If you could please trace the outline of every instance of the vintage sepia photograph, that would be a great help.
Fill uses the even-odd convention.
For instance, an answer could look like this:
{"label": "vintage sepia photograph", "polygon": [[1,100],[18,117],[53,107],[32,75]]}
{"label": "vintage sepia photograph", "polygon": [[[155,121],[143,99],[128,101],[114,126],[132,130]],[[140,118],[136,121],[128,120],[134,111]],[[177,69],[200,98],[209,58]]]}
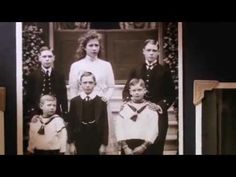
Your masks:
{"label": "vintage sepia photograph", "polygon": [[17,57],[17,154],[26,155],[34,154],[38,155],[183,155],[183,135],[182,54],[182,23],[174,22],[17,22],[16,25]]}

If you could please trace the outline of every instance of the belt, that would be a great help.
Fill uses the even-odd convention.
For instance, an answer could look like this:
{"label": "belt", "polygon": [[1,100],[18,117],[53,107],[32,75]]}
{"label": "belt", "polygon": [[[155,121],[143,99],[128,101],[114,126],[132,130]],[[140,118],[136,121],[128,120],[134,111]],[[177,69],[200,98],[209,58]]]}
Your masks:
{"label": "belt", "polygon": [[95,120],[87,122],[82,121],[81,123],[84,125],[92,124],[95,123]]}

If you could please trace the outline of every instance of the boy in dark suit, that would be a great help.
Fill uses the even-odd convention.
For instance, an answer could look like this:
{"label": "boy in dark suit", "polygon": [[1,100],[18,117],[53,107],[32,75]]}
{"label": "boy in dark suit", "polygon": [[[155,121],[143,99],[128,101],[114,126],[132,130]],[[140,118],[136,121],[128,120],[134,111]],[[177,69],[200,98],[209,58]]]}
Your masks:
{"label": "boy in dark suit", "polygon": [[105,154],[105,148],[108,143],[108,128],[107,107],[106,102],[102,101],[101,97],[95,94],[94,89],[96,85],[96,80],[94,75],[90,72],[85,72],[81,75],[80,82],[80,86],[83,90],[80,95],[72,99],[70,105],[69,117],[68,128],[68,142],[70,145],[70,153],[74,154],[83,155],[94,155]]}
{"label": "boy in dark suit", "polygon": [[57,106],[56,113],[65,118],[68,111],[67,93],[65,81],[64,76],[59,71],[55,70],[53,66],[55,58],[55,57],[52,51],[49,47],[44,46],[40,50],[39,56],[39,60],[41,63],[41,68],[33,72],[29,75],[27,87],[26,89],[27,93],[26,97],[27,109],[28,113],[31,117],[36,114],[40,114],[38,107],[38,104],[41,96],[44,95],[49,94],[54,95],[57,99]]}
{"label": "boy in dark suit", "polygon": [[159,155],[163,154],[164,147],[168,126],[168,115],[167,110],[172,104],[176,97],[175,87],[172,78],[171,74],[168,68],[159,64],[158,57],[159,56],[158,43],[155,39],[149,39],[145,41],[145,45],[143,49],[143,53],[145,58],[145,62],[140,66],[138,66],[131,71],[123,92],[123,100],[125,101],[130,100],[129,87],[128,83],[129,83],[131,79],[136,78],[140,78],[144,80],[146,86],[147,92],[144,99],[153,103],[152,107],[159,112],[159,116],[160,118],[158,123],[159,129],[159,133],[157,138],[152,147],[152,154],[159,154]]}

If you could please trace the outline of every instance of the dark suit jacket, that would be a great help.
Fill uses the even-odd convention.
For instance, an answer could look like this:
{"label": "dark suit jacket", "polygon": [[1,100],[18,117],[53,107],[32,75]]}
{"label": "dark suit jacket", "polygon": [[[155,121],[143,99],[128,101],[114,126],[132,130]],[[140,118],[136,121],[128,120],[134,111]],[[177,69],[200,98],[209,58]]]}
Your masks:
{"label": "dark suit jacket", "polygon": [[[28,78],[28,82],[26,90],[26,105],[28,113],[33,108],[38,110],[40,97],[42,92],[43,80],[44,78],[43,73],[40,69],[31,73]],[[59,72],[53,69],[50,77],[52,81],[51,80],[52,86],[52,94],[56,95],[57,101],[57,113],[60,114],[68,112],[67,92],[64,76]]]}
{"label": "dark suit jacket", "polygon": [[157,138],[154,143],[154,145],[148,150],[150,150],[149,154],[156,154],[160,155],[163,154],[164,146],[167,132],[168,128],[168,115],[167,110],[171,105],[175,99],[177,93],[175,92],[173,78],[172,80],[171,74],[168,67],[158,64],[150,71],[149,75],[149,79],[148,83],[146,79],[147,77],[147,73],[146,64],[142,64],[144,65],[138,66],[131,71],[123,92],[123,101],[128,100],[130,99],[129,88],[129,81],[134,78],[140,78],[144,80],[146,85],[147,83],[149,86],[147,89],[149,93],[148,97],[146,97],[146,100],[150,101],[159,105],[163,110],[163,114],[159,114],[159,122],[158,120],[159,133]]}
{"label": "dark suit jacket", "polygon": [[[76,142],[78,139],[80,135],[83,114],[82,109],[82,100],[80,96],[77,96],[71,100],[70,107],[69,115],[68,128],[68,143]],[[100,142],[100,144],[108,145],[108,123],[107,110],[107,106],[105,102],[101,100],[101,97],[97,96],[94,98],[95,104],[94,119],[95,119],[98,132],[98,139]]]}
{"label": "dark suit jacket", "polygon": [[[146,98],[147,100],[157,104],[161,106],[164,112],[165,111],[171,106],[171,105],[175,99],[176,95],[176,93],[174,87],[175,87],[172,79],[171,74],[167,67],[157,64],[152,70],[150,74],[149,84],[149,88],[146,89],[150,92],[149,93],[150,97]],[[123,91],[123,100],[127,100],[130,99],[129,88],[129,83],[132,78],[140,78],[144,80],[145,84],[147,84],[146,79],[147,72],[146,65],[144,64],[140,66],[138,66],[130,72],[127,82]]]}

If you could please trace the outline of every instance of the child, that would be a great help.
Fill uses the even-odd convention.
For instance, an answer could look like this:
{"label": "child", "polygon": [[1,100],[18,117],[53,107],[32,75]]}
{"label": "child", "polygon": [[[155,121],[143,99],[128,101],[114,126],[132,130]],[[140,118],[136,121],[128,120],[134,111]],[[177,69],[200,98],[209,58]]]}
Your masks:
{"label": "child", "polygon": [[80,87],[83,89],[79,96],[77,96],[71,100],[69,115],[70,118],[68,124],[69,138],[68,142],[70,145],[70,149],[71,153],[76,153],[75,150],[76,148],[77,154],[96,155],[101,154],[105,154],[105,147],[108,143],[108,128],[107,107],[106,102],[103,101],[101,97],[97,95],[94,89],[96,85],[96,80],[94,75],[90,72],[84,72],[80,78]]}
{"label": "child", "polygon": [[37,115],[33,117],[30,123],[29,136],[29,140],[28,151],[33,154],[44,155],[57,155],[64,154],[66,150],[67,140],[67,132],[65,126],[64,121],[61,117],[56,114],[55,115],[57,102],[56,97],[55,97],[51,95],[45,95],[40,98],[40,108],[42,111],[42,115]]}
{"label": "child", "polygon": [[122,107],[121,111],[120,111],[116,121],[116,135],[117,139],[121,146],[121,154],[130,155],[135,155],[148,154],[151,146],[157,137],[158,133],[158,113],[149,108],[151,102],[147,102],[144,98],[146,91],[145,84],[142,79],[132,79],[129,83],[129,89],[131,97],[131,101],[126,102]]}
{"label": "child", "polygon": [[129,89],[129,81],[134,78],[139,78],[144,79],[147,92],[148,93],[144,95],[146,100],[152,102],[152,108],[158,111],[159,115],[159,123],[158,121],[159,131],[158,136],[156,140],[152,146],[153,154],[163,155],[164,150],[164,146],[166,141],[166,137],[168,128],[168,108],[172,105],[176,98],[177,93],[175,89],[175,85],[169,69],[169,67],[163,66],[159,63],[160,55],[160,50],[158,41],[154,39],[148,39],[144,41],[144,46],[142,51],[144,58],[143,64],[139,64],[132,69],[131,70],[123,91],[123,100],[130,100]]}
{"label": "child", "polygon": [[42,95],[51,94],[55,95],[57,99],[57,106],[56,113],[65,118],[68,111],[67,91],[65,81],[63,74],[62,75],[60,71],[56,70],[55,71],[54,65],[55,57],[52,51],[49,47],[45,46],[40,49],[39,56],[39,60],[41,64],[41,68],[40,69],[33,72],[29,75],[28,82],[26,90],[27,94],[26,97],[26,101],[24,101],[28,104],[26,105],[28,114],[31,116],[39,113],[38,107],[38,103],[40,98]]}

